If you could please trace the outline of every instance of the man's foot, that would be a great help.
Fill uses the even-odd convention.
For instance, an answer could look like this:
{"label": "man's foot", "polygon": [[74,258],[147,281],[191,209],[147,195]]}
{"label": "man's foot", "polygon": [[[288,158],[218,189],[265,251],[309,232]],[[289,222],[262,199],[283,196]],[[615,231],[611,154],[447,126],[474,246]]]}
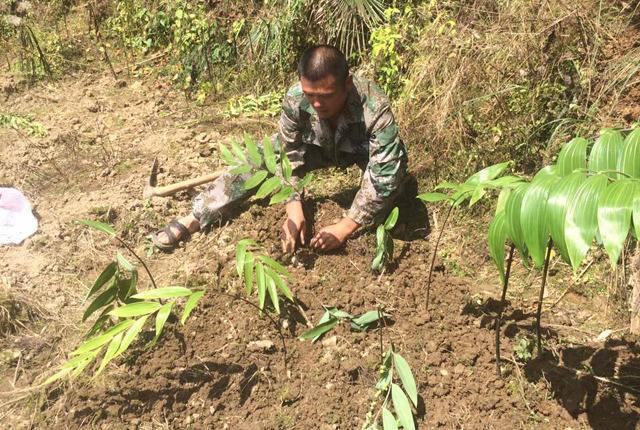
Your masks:
{"label": "man's foot", "polygon": [[152,235],[153,244],[160,250],[167,251],[173,250],[177,246],[180,241],[188,240],[191,234],[199,230],[200,226],[199,221],[191,214],[180,219],[171,221],[165,228]]}

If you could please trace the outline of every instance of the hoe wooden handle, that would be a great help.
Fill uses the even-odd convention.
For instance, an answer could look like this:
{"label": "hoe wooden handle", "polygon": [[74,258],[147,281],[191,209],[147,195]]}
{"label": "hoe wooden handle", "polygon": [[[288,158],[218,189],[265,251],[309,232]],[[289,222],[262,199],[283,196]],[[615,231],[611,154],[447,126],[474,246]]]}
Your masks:
{"label": "hoe wooden handle", "polygon": [[149,198],[155,196],[167,196],[172,195],[180,191],[192,188],[199,185],[214,181],[226,171],[224,170],[220,170],[210,174],[164,186],[156,187],[147,186],[144,190],[144,198]]}

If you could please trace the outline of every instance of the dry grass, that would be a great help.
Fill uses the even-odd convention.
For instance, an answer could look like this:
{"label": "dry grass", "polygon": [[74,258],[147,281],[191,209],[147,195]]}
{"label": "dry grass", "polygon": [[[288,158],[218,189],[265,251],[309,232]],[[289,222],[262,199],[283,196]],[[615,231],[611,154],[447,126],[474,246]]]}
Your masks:
{"label": "dry grass", "polygon": [[45,315],[46,311],[38,304],[34,301],[26,297],[21,296],[18,292],[12,291],[5,278],[0,286],[0,339],[13,334],[23,329],[27,328],[27,325],[40,319]]}
{"label": "dry grass", "polygon": [[[439,181],[444,176],[461,176],[490,163],[509,159],[516,160],[518,170],[530,172],[543,163],[549,163],[561,145],[573,134],[593,135],[601,126],[624,126],[618,120],[605,120],[621,94],[637,80],[640,67],[640,50],[633,47],[633,34],[627,33],[637,10],[590,0],[575,2],[553,2],[542,0],[524,0],[502,1],[476,0],[466,7],[457,2],[431,2],[418,11],[426,23],[416,50],[417,54],[408,70],[409,85],[397,109],[408,141],[414,151],[427,151],[427,160],[423,155],[417,170]],[[423,154],[415,154],[415,160]]]}

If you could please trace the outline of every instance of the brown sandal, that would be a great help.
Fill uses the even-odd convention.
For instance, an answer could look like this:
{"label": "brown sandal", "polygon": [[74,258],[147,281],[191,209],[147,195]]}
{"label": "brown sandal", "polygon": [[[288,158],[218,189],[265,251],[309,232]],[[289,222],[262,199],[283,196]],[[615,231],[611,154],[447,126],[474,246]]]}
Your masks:
{"label": "brown sandal", "polygon": [[[154,234],[151,235],[151,239],[154,246],[160,250],[166,252],[172,251],[178,247],[180,241],[186,241],[190,239],[191,233],[188,228],[175,219],[168,223],[168,225],[163,229],[158,231]],[[166,234],[169,239],[169,243],[163,243],[158,240],[158,235],[163,232]],[[171,226],[179,231],[179,239],[171,230]]]}

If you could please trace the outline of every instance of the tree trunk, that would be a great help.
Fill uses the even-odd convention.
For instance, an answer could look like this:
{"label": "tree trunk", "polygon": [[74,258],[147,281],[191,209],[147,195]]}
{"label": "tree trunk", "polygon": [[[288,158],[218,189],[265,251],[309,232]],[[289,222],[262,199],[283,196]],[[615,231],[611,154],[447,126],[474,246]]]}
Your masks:
{"label": "tree trunk", "polygon": [[631,279],[632,291],[630,307],[631,309],[631,321],[630,330],[632,334],[640,335],[640,242],[636,245],[636,249],[630,263],[631,269]]}

